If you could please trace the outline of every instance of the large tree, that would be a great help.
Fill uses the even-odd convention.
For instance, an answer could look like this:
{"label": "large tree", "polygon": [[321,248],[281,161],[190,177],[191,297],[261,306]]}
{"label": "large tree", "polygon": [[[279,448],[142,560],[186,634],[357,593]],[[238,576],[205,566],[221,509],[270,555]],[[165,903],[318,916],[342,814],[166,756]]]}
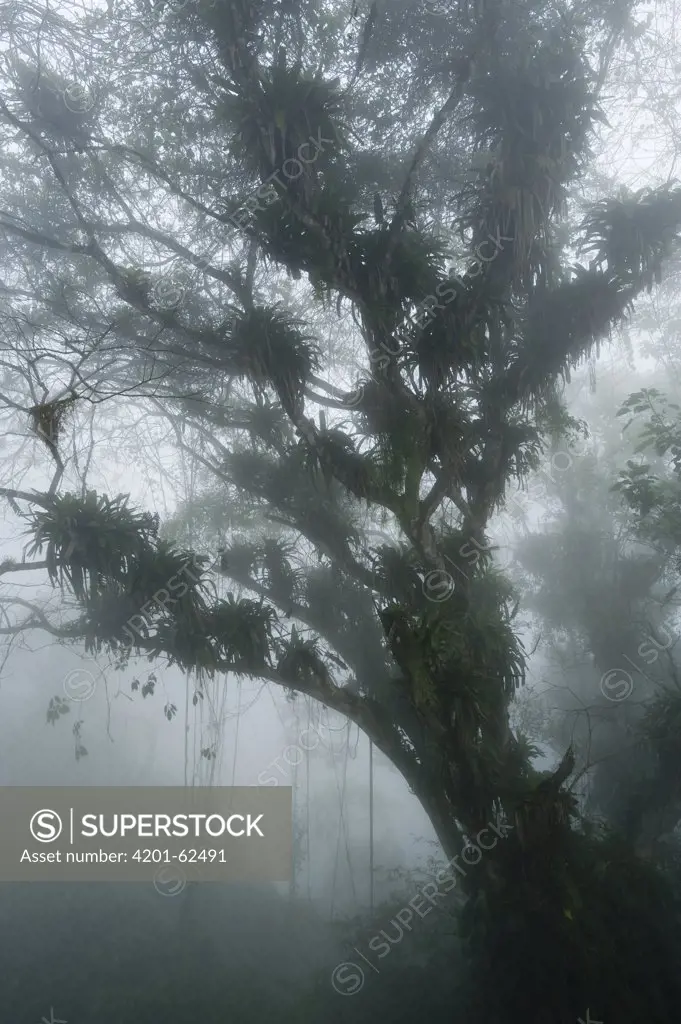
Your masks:
{"label": "large tree", "polygon": [[[26,413],[56,472],[43,492],[8,486],[1,491],[34,533],[25,564],[4,563],[3,575],[42,568],[79,606],[59,622],[12,594],[3,602],[8,636],[31,627],[128,658],[164,658],[201,678],[221,672],[260,678],[320,701],[356,722],[398,768],[422,803],[449,858],[490,823],[512,822],[513,833],[471,873],[466,926],[472,961],[467,1008],[492,1021],[571,1022],[591,1008],[600,1021],[672,1020],[678,1006],[676,917],[655,874],[615,839],[588,831],[565,784],[574,766],[570,749],[548,778],[532,770],[530,751],[509,726],[508,703],[524,676],[524,655],[513,628],[513,588],[495,568],[488,527],[512,480],[525,480],[549,436],[572,427],[560,399],[561,381],[601,342],[657,277],[681,227],[681,191],[672,187],[599,201],[576,233],[565,217],[571,189],[585,172],[600,114],[598,93],[627,22],[627,5],[490,1],[446,9],[399,0],[351,12],[349,31],[341,5],[271,0],[193,0],[146,13],[148,27],[132,31],[123,11],[88,18],[81,31],[48,11],[40,20],[26,7],[13,22],[0,114],[3,136],[2,228],[5,408]],[[123,500],[72,487],[76,465],[62,444],[68,419],[125,396],[142,404],[205,469],[203,496],[182,515],[192,521],[193,547]],[[226,577],[251,596],[215,598],[215,575]],[[59,58],[67,39],[79,51],[70,71]],[[106,59],[107,84],[84,81]],[[584,262],[568,263],[567,246],[583,246]],[[359,380],[343,374],[351,358],[359,359]]]}

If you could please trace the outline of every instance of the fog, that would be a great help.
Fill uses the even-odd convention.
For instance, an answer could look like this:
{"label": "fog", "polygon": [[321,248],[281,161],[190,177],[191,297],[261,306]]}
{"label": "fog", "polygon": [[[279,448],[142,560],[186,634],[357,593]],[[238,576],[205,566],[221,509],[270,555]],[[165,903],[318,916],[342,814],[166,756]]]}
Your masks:
{"label": "fog", "polygon": [[[0,1024],[202,1024],[469,1020],[470,1024],[672,1024],[681,1005],[681,819],[679,670],[681,541],[681,189],[676,178],[680,124],[676,3],[480,2],[266,0],[113,0],[53,6],[15,0],[0,9],[0,801],[29,786],[40,795],[0,824]],[[145,789],[145,813],[169,786],[201,799],[224,787],[290,790],[293,829],[286,872],[256,882],[230,867],[219,881],[167,860],[138,865],[135,874],[50,877],[50,851],[67,847],[58,789]],[[40,814],[59,818],[59,835],[41,834]]]}

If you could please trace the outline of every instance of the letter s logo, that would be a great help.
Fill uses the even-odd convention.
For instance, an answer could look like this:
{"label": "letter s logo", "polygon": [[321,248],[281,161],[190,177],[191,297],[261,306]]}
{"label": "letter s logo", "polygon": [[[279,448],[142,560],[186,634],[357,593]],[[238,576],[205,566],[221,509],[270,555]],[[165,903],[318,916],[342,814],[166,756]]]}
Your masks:
{"label": "letter s logo", "polygon": [[54,810],[44,809],[37,812],[32,816],[29,827],[32,835],[38,842],[51,842],[58,838],[61,833],[63,827],[60,817]]}

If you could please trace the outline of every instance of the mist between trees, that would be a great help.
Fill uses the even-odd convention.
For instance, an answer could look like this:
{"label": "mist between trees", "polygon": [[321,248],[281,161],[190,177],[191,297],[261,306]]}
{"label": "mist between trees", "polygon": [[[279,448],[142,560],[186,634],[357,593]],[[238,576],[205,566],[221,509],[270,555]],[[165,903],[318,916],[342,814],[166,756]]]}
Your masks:
{"label": "mist between trees", "polygon": [[[4,530],[0,560],[0,783],[16,785],[290,785],[293,798],[293,876],[266,889],[195,885],[165,874],[136,890],[4,888],[0,894],[1,1020],[222,1022],[226,1013],[246,1022],[462,1020],[475,1024],[675,1023],[681,1005],[679,576],[681,564],[681,188],[674,177],[679,121],[677,12],[673,0],[651,6],[602,0],[310,3],[293,0],[128,0],[98,4],[83,9],[12,4],[0,10],[0,426]],[[487,849],[489,822],[505,822],[505,841]]]}
{"label": "mist between trees", "polygon": [[[383,929],[368,941],[368,947],[380,961],[390,954],[392,947],[400,943],[406,933],[411,933],[415,913],[418,919],[423,919],[438,905],[437,901],[444,899],[456,888],[457,880],[455,872],[462,877],[466,877],[467,871],[458,864],[459,856],[469,865],[476,865],[481,861],[484,851],[494,850],[499,838],[505,838],[513,827],[506,822],[502,823],[489,824],[477,834],[475,843],[467,840],[460,854],[452,858],[436,875],[436,880],[425,883],[414,897],[401,909],[390,922],[390,927],[394,927],[397,936],[393,937]],[[342,995],[354,995],[363,988],[365,977],[364,970],[356,962],[344,961],[334,968],[331,974],[331,983],[334,990]],[[352,948],[365,963],[376,973],[381,971],[354,945]],[[495,834],[491,844],[483,843],[482,833]],[[471,850],[478,856],[472,862],[466,857]],[[419,906],[413,905],[420,902]]]}

